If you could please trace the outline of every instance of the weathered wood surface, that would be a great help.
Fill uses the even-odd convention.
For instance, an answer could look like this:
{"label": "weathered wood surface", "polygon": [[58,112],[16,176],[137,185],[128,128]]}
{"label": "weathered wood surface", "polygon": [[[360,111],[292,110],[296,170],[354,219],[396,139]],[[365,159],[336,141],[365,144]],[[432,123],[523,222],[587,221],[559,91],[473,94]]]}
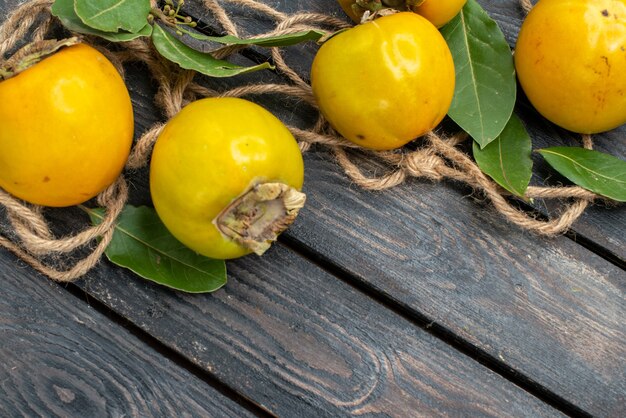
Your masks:
{"label": "weathered wood surface", "polygon": [[[308,205],[284,241],[332,270],[348,273],[345,280],[369,291],[365,295],[279,246],[261,259],[251,257],[227,264],[232,278],[225,289],[211,296],[184,296],[153,286],[105,262],[79,284],[90,296],[100,301],[245,396],[275,412],[287,415],[302,411],[325,415],[379,411],[399,415],[417,410],[438,415],[542,416],[555,414],[531,396],[370,299],[371,295],[409,316],[423,316],[578,407],[599,416],[621,416],[626,409],[623,363],[625,341],[623,296],[626,284],[623,271],[568,239],[543,240],[508,226],[488,206],[464,197],[469,191],[452,183],[438,184],[412,181],[398,189],[381,193],[367,193],[350,184],[330,156],[319,149],[306,155]],[[593,209],[576,226],[577,233],[624,259],[625,209],[608,209]],[[160,116],[151,104],[151,86],[144,71],[129,71],[128,82],[134,98],[138,134]],[[285,122],[304,127],[314,120],[310,111],[282,103],[282,98],[265,97],[253,99],[274,110]],[[511,18],[512,2],[481,1],[502,24],[509,40],[521,18]],[[133,204],[149,203],[146,169],[131,175]],[[277,79],[268,72],[225,81],[207,81],[215,88]],[[290,58],[299,60],[298,70],[306,76],[316,46],[290,49]],[[522,112],[532,131],[547,138],[554,133],[521,102]],[[603,142],[609,152],[624,157],[623,128]],[[64,211],[52,211],[61,225],[72,227],[82,220]],[[337,10],[333,1],[319,0],[305,7],[323,12]],[[285,0],[267,3],[289,10],[303,2]],[[252,33],[260,21],[247,18],[242,25]],[[0,253],[5,263],[13,263],[13,257]]]}
{"label": "weathered wood surface", "polygon": [[0,252],[0,417],[34,416],[112,417],[167,416],[220,416],[236,418],[254,415],[186,370],[179,367],[121,327],[95,311],[59,286],[23,267],[17,268],[15,259],[5,251]]}
{"label": "weathered wood surface", "polygon": [[[348,272],[377,291],[451,329],[496,358],[503,358],[516,369],[567,398],[570,393],[582,392],[571,401],[593,412],[615,413],[624,409],[625,376],[623,370],[610,365],[624,358],[624,272],[565,239],[547,240],[531,236],[506,223],[489,207],[460,197],[468,190],[454,185],[433,185],[415,181],[396,190],[382,193],[364,192],[351,185],[325,154],[313,153],[307,156],[309,201],[300,221],[287,235],[291,242],[302,245],[316,256]],[[626,207],[595,207],[575,227],[576,233],[611,251],[617,258],[624,259],[623,233],[626,229]],[[571,135],[544,122],[522,100],[521,112],[527,121],[537,147],[562,144],[575,145]],[[519,28],[521,17],[515,2],[483,2],[495,18],[506,23],[502,25],[510,40]],[[626,128],[597,136],[598,149],[626,158]],[[537,158],[536,184],[551,183],[559,177]],[[310,9],[302,2],[278,3],[288,12]],[[287,53],[292,58],[311,62],[310,48]],[[251,32],[267,31],[270,22],[253,21]],[[582,388],[600,385],[605,390],[589,392]],[[598,356],[597,347],[603,347],[603,356]],[[191,13],[199,4],[189,3]],[[331,11],[334,2],[324,2]]]}
{"label": "weathered wood surface", "polygon": [[333,416],[375,414],[398,417],[443,415],[502,416],[551,416],[559,414],[508,381],[458,352],[405,319],[391,312],[355,289],[279,244],[263,258],[251,257],[229,263],[229,282],[225,288],[211,295],[187,295],[171,291],[133,277],[121,269],[105,264],[78,285],[92,298],[96,298],[202,368],[214,374],[218,379],[279,416]]}
{"label": "weathered wood surface", "polygon": [[[306,159],[311,174],[307,186],[309,200],[300,220],[287,236],[325,262],[334,264],[354,277],[359,282],[414,312],[423,314],[436,323],[442,325],[486,352],[579,406],[596,414],[609,416],[625,409],[626,382],[623,368],[613,367],[625,358],[624,293],[626,286],[624,272],[567,238],[548,240],[532,236],[504,223],[487,208],[470,199],[461,199],[459,191],[436,184],[411,184],[383,193],[367,193],[351,185],[329,160],[318,154]],[[603,391],[589,391],[588,387],[602,387]]]}
{"label": "weathered wood surface", "polygon": [[[565,238],[548,240],[527,234],[505,223],[490,207],[462,197],[468,190],[453,184],[437,185],[414,181],[398,189],[381,193],[364,192],[351,185],[329,157],[319,153],[306,155],[309,202],[298,223],[287,234],[291,243],[302,245],[315,257],[338,266],[372,289],[452,330],[496,358],[504,359],[514,368],[580,406],[598,414],[611,414],[625,409],[626,380],[623,369],[612,366],[625,356],[625,328],[623,324],[625,277],[623,270],[603,260]],[[592,208],[575,227],[576,233],[611,251],[622,260],[625,249],[623,233],[626,229],[626,207]],[[570,135],[541,120],[522,100],[521,112],[528,123],[536,147],[575,143]],[[521,13],[511,20],[516,2],[483,2],[496,19],[509,22],[503,28],[511,41],[521,22]],[[626,159],[626,126],[597,137],[598,148]],[[538,159],[535,183],[553,182],[559,178]],[[291,59],[310,63],[314,48],[306,47],[288,53]],[[306,10],[310,5],[295,1],[283,5],[286,11]],[[251,32],[267,31],[270,22],[253,21]],[[283,111],[283,120],[293,121],[293,113]],[[604,391],[588,391],[584,388],[602,386]],[[199,4],[189,3],[190,12]]]}

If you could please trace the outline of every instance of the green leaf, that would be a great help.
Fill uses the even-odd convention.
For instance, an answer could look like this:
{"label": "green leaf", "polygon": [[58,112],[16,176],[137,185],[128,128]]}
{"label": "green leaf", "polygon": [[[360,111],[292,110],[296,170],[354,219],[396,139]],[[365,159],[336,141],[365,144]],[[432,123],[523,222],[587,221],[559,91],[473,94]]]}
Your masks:
{"label": "green leaf", "polygon": [[194,70],[209,76],[216,77],[228,77],[240,74],[256,71],[263,69],[273,68],[268,62],[250,67],[243,67],[223,60],[219,60],[208,54],[194,50],[166,31],[160,25],[155,25],[152,36],[153,42],[158,52],[169,60],[176,63],[181,67],[185,69]]}
{"label": "green leaf", "polygon": [[[212,292],[222,287],[227,282],[225,261],[209,259],[194,252],[175,239],[162,223],[153,209],[146,207],[135,207],[127,205],[120,216],[118,224],[115,229],[112,241],[108,246],[105,253],[108,259],[115,264],[129,269],[144,278],[165,286],[178,290],[191,293],[199,293]],[[82,208],[87,211],[93,223],[98,224],[102,222],[105,210]]]}
{"label": "green leaf", "polygon": [[231,35],[221,36],[220,37],[208,36],[193,32],[185,31],[184,33],[198,40],[214,42],[229,45],[254,45],[264,47],[282,47],[289,46],[308,41],[317,41],[327,35],[325,32],[317,30],[309,30],[291,34],[247,39],[242,39]]}
{"label": "green leaf", "polygon": [[532,175],[532,161],[531,157],[532,147],[531,139],[520,119],[513,114],[505,128],[497,138],[482,149],[475,141],[473,145],[473,155],[480,169],[505,189],[518,196],[523,197],[528,186]]}
{"label": "green leaf", "polygon": [[146,24],[138,33],[120,32],[116,33],[99,31],[84,24],[76,14],[74,8],[73,0],[56,0],[53,5],[51,10],[53,15],[57,17],[66,28],[74,32],[90,35],[98,36],[110,41],[115,42],[128,41],[143,36],[150,36],[152,32],[152,25]]}
{"label": "green leaf", "polygon": [[578,147],[554,147],[537,150],[551,166],[561,174],[577,185],[603,196],[622,202],[626,202],[626,162],[611,155]]}
{"label": "green leaf", "polygon": [[441,30],[451,50],[455,62],[456,78],[455,95],[448,114],[458,125],[471,135],[482,148],[499,136],[512,114],[516,96],[516,86],[514,65],[511,51],[502,32],[496,24],[475,0],[468,0],[461,12]]}
{"label": "green leaf", "polygon": [[141,31],[147,23],[147,18],[151,9],[150,0],[74,0],[74,7],[76,14],[86,26],[105,32],[118,32],[119,29],[134,33]]}

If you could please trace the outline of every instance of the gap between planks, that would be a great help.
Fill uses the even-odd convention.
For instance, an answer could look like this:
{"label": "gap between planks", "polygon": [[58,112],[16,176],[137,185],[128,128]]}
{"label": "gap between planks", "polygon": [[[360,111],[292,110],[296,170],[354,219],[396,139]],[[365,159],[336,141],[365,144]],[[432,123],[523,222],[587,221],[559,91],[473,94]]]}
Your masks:
{"label": "gap between planks", "polygon": [[[537,382],[507,365],[506,363],[484,351],[422,313],[394,300],[378,291],[374,288],[314,251],[290,237],[281,236],[277,245],[283,245],[290,250],[366,296],[385,308],[396,314],[450,346],[463,355],[468,357],[514,384],[546,404],[571,417],[593,417],[589,413],[576,406]],[[255,415],[261,417],[277,417],[271,412],[223,382],[213,374],[196,365],[186,357],[167,346],[132,322],[88,294],[75,284],[57,284],[69,293],[129,332],[161,355],[192,374]]]}
{"label": "gap between planks", "polygon": [[497,374],[554,408],[571,417],[592,417],[592,415],[552,391],[548,388],[509,366],[503,361],[491,355],[422,313],[402,303],[397,301],[377,290],[367,282],[350,273],[322,255],[291,237],[281,236],[278,242],[328,273],[367,296],[382,306],[412,323],[456,350]]}
{"label": "gap between planks", "polygon": [[274,418],[277,417],[268,410],[221,381],[211,373],[194,364],[191,360],[162,343],[149,333],[144,331],[138,326],[112,309],[109,308],[97,299],[88,297],[90,295],[73,283],[62,284],[54,282],[74,297],[85,303],[99,313],[103,315],[109,320],[123,328],[159,354],[204,382],[232,401],[238,404],[256,416],[263,418]]}

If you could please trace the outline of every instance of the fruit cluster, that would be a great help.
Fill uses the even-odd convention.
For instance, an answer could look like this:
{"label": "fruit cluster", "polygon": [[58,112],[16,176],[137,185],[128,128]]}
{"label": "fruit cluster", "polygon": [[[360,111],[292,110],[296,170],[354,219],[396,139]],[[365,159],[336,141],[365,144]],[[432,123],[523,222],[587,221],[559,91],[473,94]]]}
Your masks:
{"label": "fruit cluster", "polygon": [[[228,259],[254,252],[261,254],[292,221],[304,203],[303,187],[304,167],[298,144],[287,128],[273,115],[256,104],[241,99],[213,98],[194,101],[168,122],[158,139],[151,159],[150,188],[156,211],[170,232],[188,247],[211,258]],[[116,69],[101,53],[84,43],[66,47],[17,74],[4,74],[0,86],[0,187],[19,198],[35,204],[50,206],[76,205],[96,196],[119,176],[128,157],[134,135],[133,110],[128,91]],[[455,65],[448,45],[438,29],[457,14],[466,0],[436,1],[338,0],[344,9],[360,25],[332,36],[321,47],[312,64],[311,77],[313,93],[321,112],[339,134],[362,147],[378,150],[396,149],[435,128],[448,112],[455,90]],[[613,129],[626,121],[626,0],[541,0],[522,25],[514,55],[519,80],[531,103],[549,120],[574,132],[591,133]],[[394,13],[381,13],[386,8],[394,9]]]}

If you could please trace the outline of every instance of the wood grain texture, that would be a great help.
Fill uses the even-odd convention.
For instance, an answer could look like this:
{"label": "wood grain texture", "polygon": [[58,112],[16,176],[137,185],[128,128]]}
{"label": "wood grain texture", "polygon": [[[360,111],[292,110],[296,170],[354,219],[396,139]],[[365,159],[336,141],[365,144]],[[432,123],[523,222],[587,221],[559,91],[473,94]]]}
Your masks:
{"label": "wood grain texture", "polygon": [[279,416],[315,416],[328,417],[355,415],[401,417],[420,416],[554,416],[559,414],[518,387],[465,356],[284,247],[278,244],[263,258],[249,257],[229,263],[229,284],[212,295],[187,295],[171,291],[132,276],[126,271],[104,263],[85,280],[78,283],[91,298],[96,298],[199,366],[215,375],[223,382]]}
{"label": "wood grain texture", "polygon": [[[623,369],[612,367],[624,357],[625,329],[623,324],[625,273],[565,239],[547,240],[535,237],[506,224],[490,207],[461,197],[471,191],[453,184],[434,185],[415,180],[397,190],[380,193],[364,192],[352,186],[332,163],[332,157],[317,152],[306,156],[309,202],[299,221],[287,234],[291,240],[302,243],[322,258],[357,276],[360,280],[397,301],[427,315],[518,370],[557,392],[570,401],[599,415],[611,415],[625,410],[626,381]],[[575,226],[576,232],[624,259],[625,250],[623,233],[626,229],[626,207],[592,207]],[[545,122],[522,98],[519,109],[533,136],[536,148],[560,144],[577,145],[572,135]],[[482,2],[497,20],[509,22],[503,27],[509,41],[513,40],[522,21],[515,2]],[[626,126],[597,137],[597,149],[625,158]],[[563,180],[537,158],[535,184],[554,184]],[[545,202],[537,201],[537,208],[546,211]],[[602,391],[588,391],[587,387],[603,387]],[[288,120],[292,113],[283,111],[281,117]],[[381,172],[382,168],[371,166],[372,171]],[[292,1],[289,11],[299,7]]]}
{"label": "wood grain texture", "polygon": [[[606,263],[566,239],[551,241],[536,238],[507,225],[487,206],[463,197],[468,191],[451,183],[434,185],[415,180],[397,190],[381,193],[369,193],[352,187],[330,157],[319,151],[306,155],[307,173],[306,189],[310,199],[301,218],[287,235],[397,301],[425,314],[482,349],[579,406],[599,415],[609,414],[624,408],[624,374],[610,365],[623,357],[624,328],[619,319],[623,314],[623,272]],[[266,97],[255,98],[288,123],[306,126],[308,116]],[[221,90],[250,81],[275,79],[274,75],[258,74],[245,80],[209,81],[211,87]],[[603,387],[602,391],[587,391],[588,385]],[[133,182],[139,187],[146,182],[142,180]],[[601,346],[602,355],[593,354]],[[590,257],[594,262],[582,261]]]}
{"label": "wood grain texture", "polygon": [[0,251],[0,373],[0,417],[33,416],[93,417],[106,416],[116,417],[165,416],[210,416],[241,417],[252,416],[249,412],[185,370],[163,357],[125,330],[93,310],[57,285],[16,264],[15,259],[4,251]]}
{"label": "wood grain texture", "polygon": [[[421,312],[579,406],[601,416],[619,415],[624,409],[624,373],[614,366],[623,359],[624,273],[566,239],[543,241],[506,225],[489,208],[463,197],[469,191],[454,184],[434,185],[415,180],[395,191],[368,194],[350,185],[330,156],[318,151],[307,155],[307,190],[311,201],[288,237],[357,276],[359,280],[417,312]],[[231,281],[224,290],[212,296],[182,296],[143,282],[123,270],[104,263],[80,284],[90,296],[97,298],[191,360],[261,404],[285,415],[299,411],[327,415],[386,412],[394,416],[421,410],[434,415],[452,415],[541,416],[555,413],[516,388],[351,288],[279,247],[260,260],[252,257],[229,264]],[[160,116],[144,92],[145,77],[131,74],[128,80],[135,97],[140,132]],[[306,127],[311,117],[271,97],[254,99],[275,111],[284,121]],[[131,174],[133,203],[149,202],[146,170]],[[275,78],[266,72],[226,81],[208,81],[217,88]],[[52,212],[65,225],[74,226],[82,219],[65,210]],[[617,214],[617,244],[623,244],[623,215]],[[335,7],[335,3],[319,0],[306,7]],[[302,53],[300,68],[304,74],[311,53]],[[292,7],[303,2],[285,0],[280,7]],[[243,27],[255,28],[259,21],[247,19]]]}
{"label": "wood grain texture", "polygon": [[[320,257],[337,265],[371,287],[441,324],[577,405],[599,415],[612,415],[625,410],[626,379],[622,369],[612,367],[624,357],[625,329],[621,319],[624,314],[624,272],[564,238],[548,240],[532,236],[506,223],[488,206],[462,197],[472,192],[455,184],[435,185],[415,180],[394,191],[373,194],[353,187],[328,156],[318,152],[306,155],[308,203],[299,221],[287,234],[290,240],[303,244]],[[626,208],[594,207],[575,226],[575,231],[622,258],[625,250],[623,233],[626,228]],[[536,148],[560,144],[577,145],[572,135],[543,121],[522,98],[519,109],[533,136]],[[508,39],[513,40],[522,19],[515,2],[482,2],[497,20],[510,22],[503,26]],[[597,148],[621,157],[625,156],[626,126],[597,137]],[[537,158],[535,184],[553,184],[563,180]],[[278,114],[285,120],[293,118],[292,112],[284,110]],[[291,2],[287,11],[305,7]],[[258,32],[263,20],[251,22]],[[537,208],[546,211],[545,202],[537,201]],[[372,172],[381,172],[383,168],[371,165]],[[603,387],[601,391],[588,391],[587,387]],[[301,58],[310,61],[305,49]]]}
{"label": "wood grain texture", "polygon": [[[601,202],[588,209],[584,216],[574,225],[573,231],[609,252],[623,263],[626,263],[626,249],[622,231],[626,230],[626,205],[614,206]],[[541,117],[530,105],[520,88],[517,112],[523,119],[533,139],[533,148],[537,149],[552,146],[581,146],[580,137],[556,127]],[[523,13],[517,0],[479,0],[479,2],[498,23],[511,47],[514,47],[523,18]],[[309,11],[326,14],[347,20],[343,12],[335,0],[317,0],[313,2],[302,0],[276,1],[267,0],[263,2],[287,13]],[[261,17],[253,18],[249,10],[234,6],[226,0],[221,3],[231,13],[235,22],[241,27],[242,35],[260,33],[271,30],[273,26],[273,21]],[[596,149],[626,160],[626,125],[610,132],[594,136]],[[311,62],[318,48],[312,42],[301,46],[283,49],[287,62],[294,67],[301,76],[308,80]],[[532,185],[560,185],[570,183],[548,166],[539,155],[533,155],[535,164]],[[188,2],[185,7],[188,13],[196,16],[208,26],[219,29],[215,22],[203,7],[201,2]],[[534,208],[545,214],[558,212],[558,206],[564,203],[537,199],[534,203]],[[255,49],[257,53],[269,56],[267,50]]]}
{"label": "wood grain texture", "polygon": [[[361,282],[416,312],[420,312],[579,406],[598,415],[611,416],[625,410],[626,377],[623,368],[614,368],[625,357],[626,329],[624,325],[626,277],[623,271],[564,237],[550,240],[530,235],[502,222],[491,209],[470,198],[459,199],[460,190],[436,184],[414,182],[383,193],[366,192],[351,185],[331,160],[319,152],[305,157],[308,174],[305,189],[309,199],[300,219],[287,233],[288,239],[301,243],[318,256],[355,276]],[[602,387],[602,391],[589,391],[588,387]]]}

